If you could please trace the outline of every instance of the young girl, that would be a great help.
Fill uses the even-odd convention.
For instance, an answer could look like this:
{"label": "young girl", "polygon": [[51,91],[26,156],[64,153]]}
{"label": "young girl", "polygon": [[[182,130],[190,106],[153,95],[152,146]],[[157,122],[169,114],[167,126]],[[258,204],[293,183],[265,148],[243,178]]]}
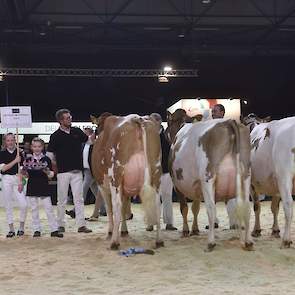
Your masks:
{"label": "young girl", "polygon": [[51,160],[41,152],[44,150],[44,141],[39,138],[33,138],[31,148],[33,153],[32,155],[28,154],[23,164],[23,168],[27,173],[29,178],[27,188],[28,203],[30,204],[32,211],[32,225],[34,233],[33,237],[41,237],[41,227],[39,215],[39,199],[40,199],[46,213],[49,225],[51,232],[51,237],[55,237],[62,238],[63,234],[58,232],[58,227],[56,219],[51,201],[48,180],[54,176],[54,172],[52,171],[52,167]]}
{"label": "young girl", "polygon": [[17,155],[16,140],[14,134],[9,133],[4,136],[4,143],[5,149],[0,152],[0,159],[2,179],[2,188],[4,204],[6,211],[7,220],[9,227],[9,231],[6,237],[11,238],[15,236],[15,232],[13,218],[13,195],[17,200],[19,205],[20,211],[20,226],[17,235],[20,236],[24,235],[24,225],[26,217],[27,207],[26,197],[25,196],[23,190],[22,176],[19,175],[18,163],[22,161],[21,157]]}

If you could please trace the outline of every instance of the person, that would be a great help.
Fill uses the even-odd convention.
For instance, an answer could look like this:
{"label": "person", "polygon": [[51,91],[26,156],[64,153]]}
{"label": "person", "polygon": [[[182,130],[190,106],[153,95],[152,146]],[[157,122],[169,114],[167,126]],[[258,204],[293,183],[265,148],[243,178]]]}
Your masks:
{"label": "person", "polygon": [[82,144],[88,141],[88,136],[80,129],[76,127],[72,127],[72,117],[70,111],[67,109],[61,109],[56,112],[56,120],[59,122],[60,126],[50,137],[50,138],[47,150],[47,156],[53,160],[55,158],[57,169],[57,196],[58,202],[57,204],[59,232],[65,232],[65,208],[67,201],[69,185],[71,188],[75,207],[76,217],[76,223],[78,227],[78,232],[83,233],[89,233],[93,231],[87,228],[84,215],[84,203],[82,189],[83,176],[82,173],[83,166],[82,153]]}
{"label": "person", "polygon": [[213,119],[217,119],[224,118],[225,112],[225,107],[221,104],[217,104],[213,106],[212,111],[212,117]]}
{"label": "person", "polygon": [[[153,113],[149,116],[156,122],[160,125],[160,137],[162,153],[162,167],[163,173],[161,177],[160,189],[160,195],[162,200],[163,214],[163,220],[166,225],[166,230],[174,231],[178,229],[173,226],[173,208],[172,197],[173,185],[171,177],[169,173],[168,166],[168,160],[170,149],[170,144],[169,144],[165,134],[164,129],[162,125],[162,118],[160,114],[156,113]],[[148,226],[146,231],[153,231],[153,226]]]}
{"label": "person", "polygon": [[16,236],[24,236],[24,227],[26,218],[27,210],[27,203],[25,195],[23,189],[22,175],[20,174],[19,167],[22,161],[22,155],[19,156],[17,152],[15,135],[11,133],[7,133],[4,138],[5,149],[0,152],[0,159],[2,179],[2,188],[4,204],[6,211],[6,216],[9,228],[9,231],[6,237],[11,238],[15,236],[14,222],[13,217],[13,197],[15,197],[18,203],[20,211],[20,215],[19,219],[20,223],[19,229]]}
{"label": "person", "polygon": [[[103,199],[98,188],[97,184],[92,175],[91,168],[91,155],[93,147],[93,143],[95,139],[95,133],[93,129],[88,127],[89,128],[84,128],[84,133],[89,137],[89,141],[84,144],[83,151],[83,167],[84,171],[83,186],[83,198],[85,203],[89,189],[90,188],[92,192],[96,199],[95,206],[94,210],[91,217],[86,220],[91,221],[97,221],[100,214],[101,215],[106,216],[106,211]],[[75,207],[71,210],[66,210],[66,214],[74,218],[76,217],[75,211]]]}
{"label": "person", "polygon": [[31,152],[31,142],[27,140],[26,139],[23,143],[23,151],[25,155],[28,154],[32,153]]}
{"label": "person", "polygon": [[48,222],[51,232],[51,237],[55,237],[62,238],[63,234],[58,232],[58,226],[51,201],[48,179],[53,178],[54,174],[52,167],[51,160],[41,152],[44,150],[44,142],[42,139],[36,137],[32,141],[31,147],[33,154],[27,154],[25,159],[23,163],[23,170],[27,173],[28,177],[27,192],[28,202],[31,208],[32,212],[32,227],[34,232],[33,237],[41,237],[41,227],[39,215],[39,199],[44,208],[47,216]]}

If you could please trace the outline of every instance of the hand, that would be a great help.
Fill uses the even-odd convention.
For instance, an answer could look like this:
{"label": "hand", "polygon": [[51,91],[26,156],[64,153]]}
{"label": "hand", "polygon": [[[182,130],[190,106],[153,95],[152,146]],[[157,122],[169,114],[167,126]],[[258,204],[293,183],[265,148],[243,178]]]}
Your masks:
{"label": "hand", "polygon": [[20,163],[21,161],[21,157],[20,156],[16,156],[15,161],[14,159],[15,163]]}
{"label": "hand", "polygon": [[23,184],[18,184],[18,191],[20,194],[23,190]]}

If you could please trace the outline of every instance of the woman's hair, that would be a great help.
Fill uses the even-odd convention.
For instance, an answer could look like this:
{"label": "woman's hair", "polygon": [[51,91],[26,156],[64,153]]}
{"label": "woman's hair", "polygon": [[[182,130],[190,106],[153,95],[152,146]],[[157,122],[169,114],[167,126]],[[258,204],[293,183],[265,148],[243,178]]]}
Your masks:
{"label": "woman's hair", "polygon": [[4,142],[8,136],[12,136],[15,137],[15,135],[13,133],[9,132],[10,133],[6,133],[4,136]]}
{"label": "woman's hair", "polygon": [[40,139],[42,138],[36,137],[34,139],[33,137],[32,144],[37,142],[40,143],[44,148],[45,144],[44,140]]}

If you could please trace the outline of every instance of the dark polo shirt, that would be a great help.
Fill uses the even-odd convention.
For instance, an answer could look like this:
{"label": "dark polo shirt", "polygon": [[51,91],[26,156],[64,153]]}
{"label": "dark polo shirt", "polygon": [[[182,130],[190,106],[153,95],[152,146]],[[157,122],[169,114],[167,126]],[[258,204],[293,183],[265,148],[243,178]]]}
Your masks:
{"label": "dark polo shirt", "polygon": [[82,144],[88,141],[88,137],[80,128],[74,127],[70,127],[70,134],[60,129],[56,130],[50,137],[50,139],[47,150],[49,152],[53,152],[56,158],[58,173],[62,173],[69,172],[75,170],[83,170]]}

